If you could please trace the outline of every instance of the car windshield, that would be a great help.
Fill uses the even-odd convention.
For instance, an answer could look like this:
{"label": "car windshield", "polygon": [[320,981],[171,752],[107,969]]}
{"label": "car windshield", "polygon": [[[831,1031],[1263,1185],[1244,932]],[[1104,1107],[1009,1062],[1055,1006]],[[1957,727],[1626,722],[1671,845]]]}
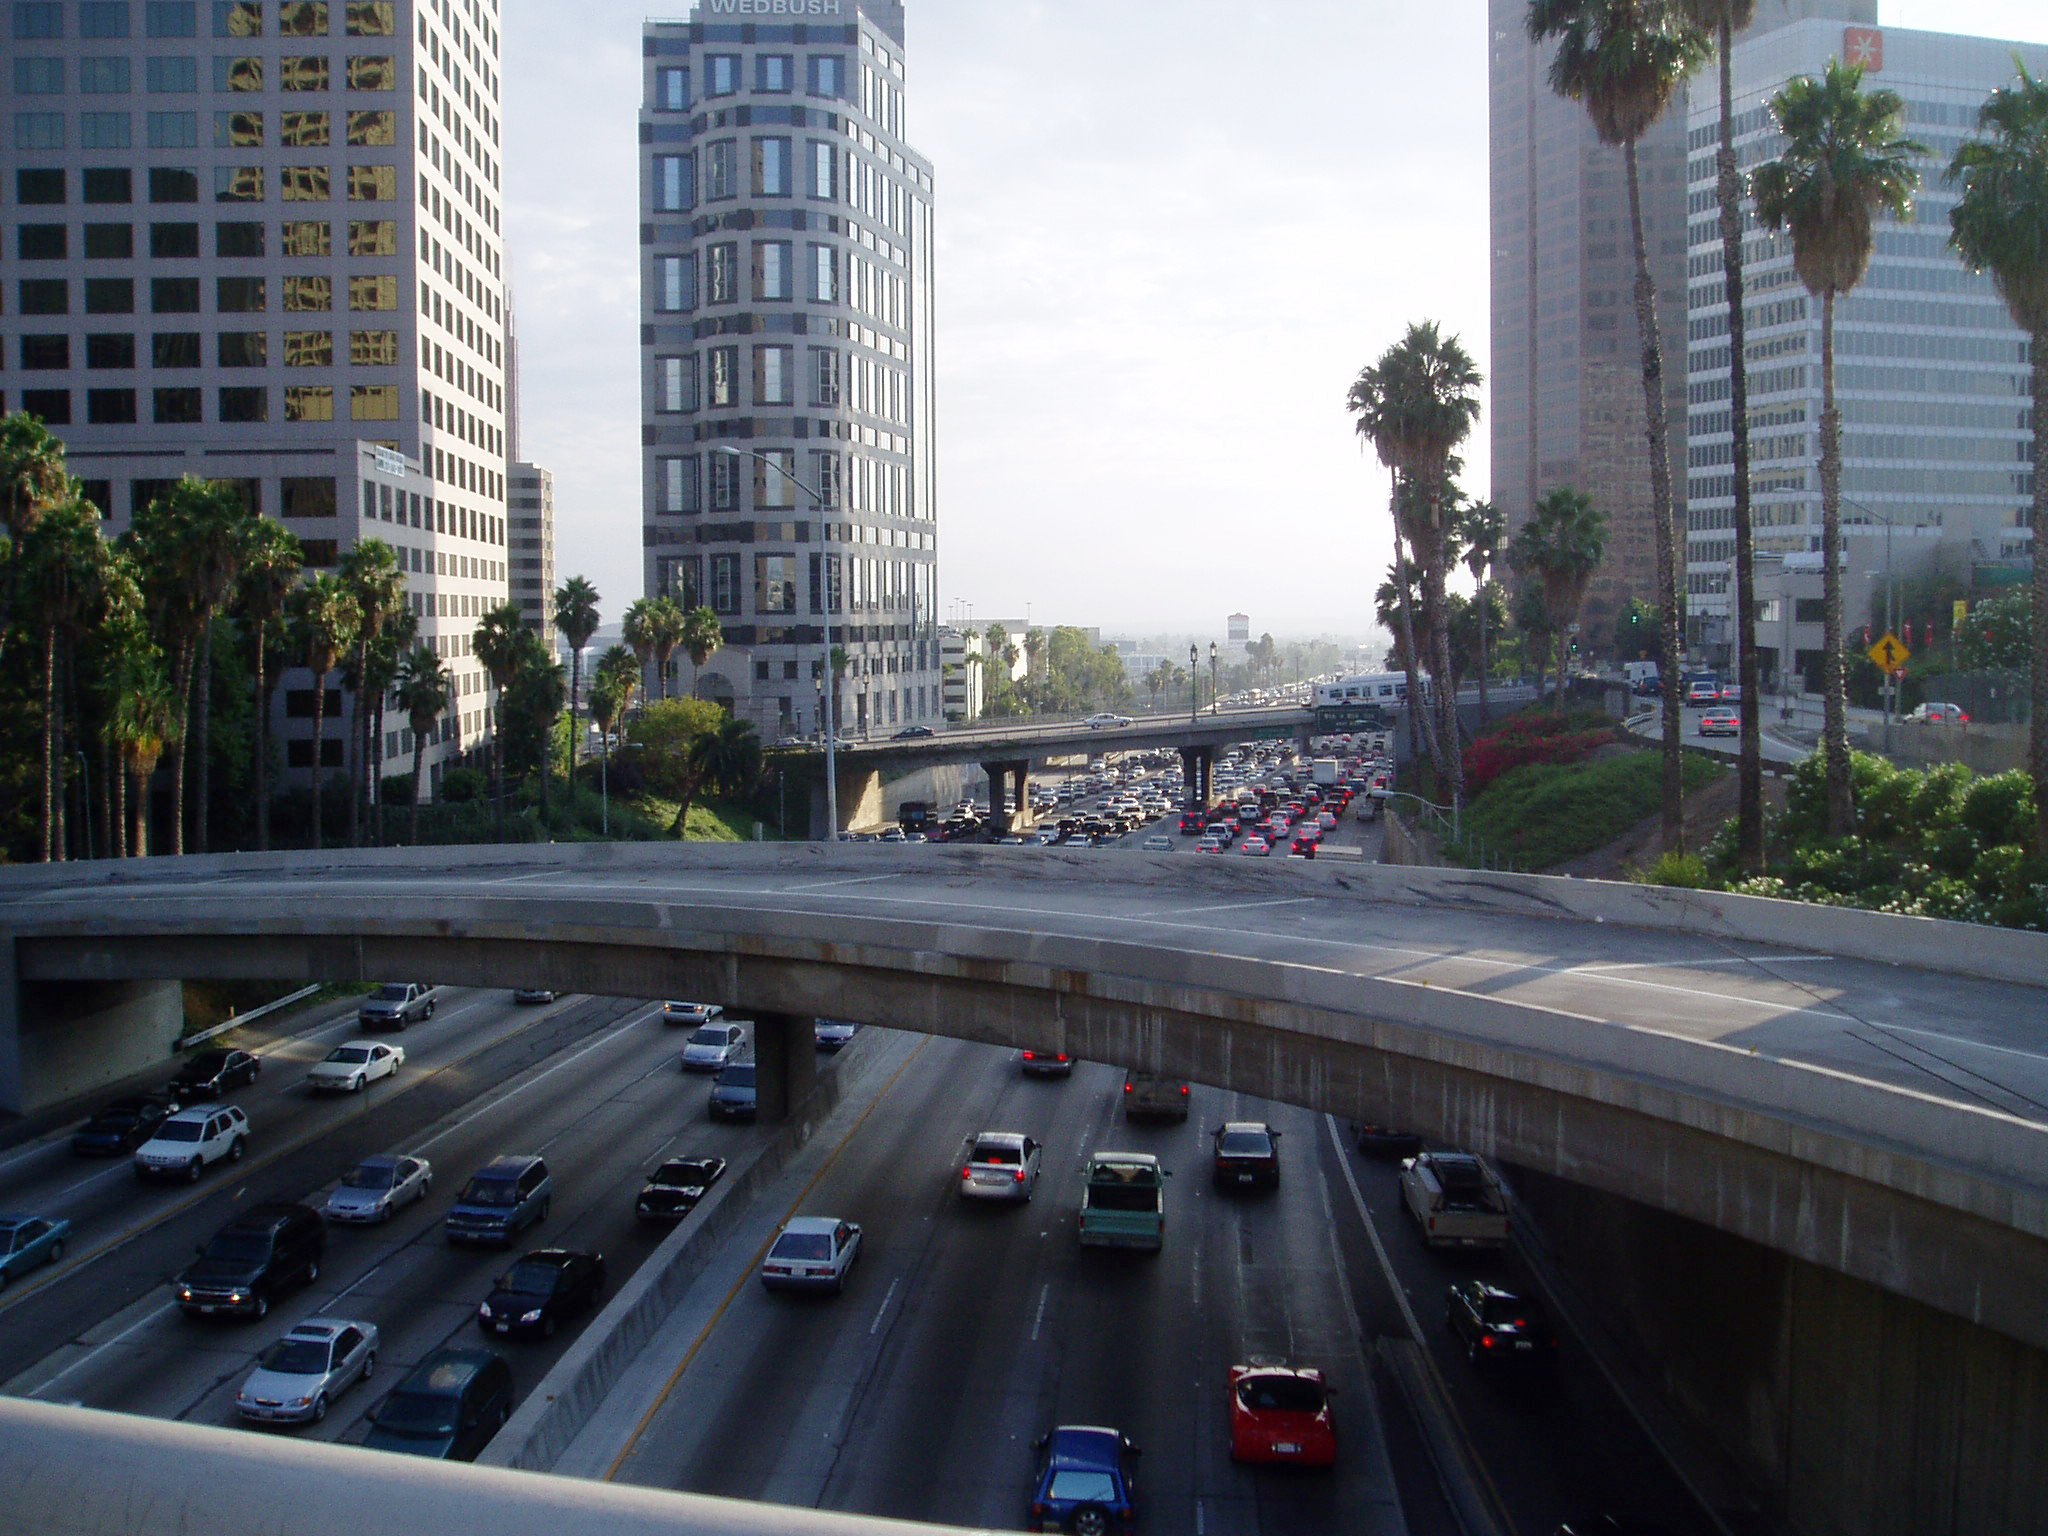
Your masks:
{"label": "car windshield", "polygon": [[1063,1469],[1054,1473],[1047,1491],[1049,1499],[1060,1501],[1091,1502],[1115,1502],[1118,1497],[1114,1475],[1106,1471]]}
{"label": "car windshield", "polygon": [[735,1086],[751,1088],[756,1085],[756,1068],[753,1063],[729,1065],[722,1070],[715,1081],[722,1086]]}
{"label": "car windshield", "polygon": [[1241,1379],[1237,1390],[1240,1403],[1248,1410],[1305,1413],[1319,1413],[1325,1404],[1324,1388],[1318,1383],[1294,1375],[1251,1375]]}
{"label": "car windshield", "polygon": [[392,1394],[373,1412],[372,1421],[377,1427],[397,1434],[420,1437],[439,1437],[451,1435],[455,1429],[455,1401],[452,1397],[400,1391]]}
{"label": "car windshield", "polygon": [[786,1233],[779,1237],[771,1251],[770,1258],[795,1260],[826,1261],[832,1257],[832,1238],[828,1233]]}
{"label": "car windshield", "polygon": [[557,1266],[543,1262],[523,1261],[513,1266],[500,1283],[501,1289],[527,1295],[550,1295],[554,1290],[560,1271]]}
{"label": "car windshield", "polygon": [[156,1139],[171,1142],[196,1142],[202,1139],[203,1123],[196,1121],[172,1120],[162,1125],[156,1132]]}
{"label": "car windshield", "polygon": [[700,1186],[706,1183],[709,1170],[703,1162],[685,1160],[676,1160],[663,1164],[649,1180],[655,1185],[689,1187]]}
{"label": "car windshield", "polygon": [[324,1060],[335,1063],[358,1064],[367,1062],[370,1058],[370,1050],[364,1047],[343,1046],[333,1049]]}
{"label": "car windshield", "polygon": [[328,1368],[330,1345],[324,1341],[285,1338],[270,1345],[259,1358],[259,1364],[264,1370],[287,1375],[311,1375],[323,1373]]}
{"label": "car windshield", "polygon": [[687,1043],[692,1045],[722,1047],[729,1043],[729,1031],[719,1027],[705,1027],[695,1031]]}
{"label": "car windshield", "polygon": [[1227,1155],[1268,1156],[1272,1150],[1270,1139],[1264,1131],[1226,1131],[1219,1137],[1218,1152]]}
{"label": "car windshield", "polygon": [[402,1002],[406,999],[407,988],[400,984],[384,984],[373,995],[373,1000]]}
{"label": "car windshield", "polygon": [[396,1175],[395,1165],[365,1164],[351,1171],[344,1179],[344,1188],[378,1191],[389,1190],[394,1186]]}
{"label": "car windshield", "polygon": [[270,1239],[263,1233],[229,1231],[217,1234],[202,1252],[205,1259],[214,1261],[261,1264],[268,1258],[270,1251]]}
{"label": "car windshield", "polygon": [[990,1164],[1017,1165],[1023,1163],[1022,1149],[1014,1144],[987,1142],[980,1142],[974,1149],[972,1160],[977,1163]]}
{"label": "car windshield", "polygon": [[460,1203],[474,1206],[495,1207],[508,1207],[516,1204],[516,1182],[508,1178],[490,1177],[476,1177],[471,1180],[461,1196]]}

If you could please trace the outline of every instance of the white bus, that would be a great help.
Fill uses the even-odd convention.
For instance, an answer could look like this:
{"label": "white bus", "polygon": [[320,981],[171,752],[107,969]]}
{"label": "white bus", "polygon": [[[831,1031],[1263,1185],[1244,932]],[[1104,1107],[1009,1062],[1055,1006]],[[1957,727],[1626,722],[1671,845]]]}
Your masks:
{"label": "white bus", "polygon": [[[1319,708],[1374,705],[1388,709],[1405,708],[1407,701],[1407,684],[1404,672],[1355,675],[1317,683],[1313,703]],[[1426,698],[1429,690],[1428,678],[1422,678],[1421,683]]]}

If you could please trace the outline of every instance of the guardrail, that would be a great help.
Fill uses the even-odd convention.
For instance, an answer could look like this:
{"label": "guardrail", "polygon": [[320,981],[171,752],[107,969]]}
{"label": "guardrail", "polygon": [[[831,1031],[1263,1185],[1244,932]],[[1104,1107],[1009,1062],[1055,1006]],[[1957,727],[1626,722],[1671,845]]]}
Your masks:
{"label": "guardrail", "polygon": [[321,990],[324,983],[313,983],[251,1010],[231,1016],[220,1024],[198,1033],[182,1037],[178,1043],[178,1049],[188,1049],[208,1041],[230,1030],[244,1025],[253,1020],[280,1010]]}

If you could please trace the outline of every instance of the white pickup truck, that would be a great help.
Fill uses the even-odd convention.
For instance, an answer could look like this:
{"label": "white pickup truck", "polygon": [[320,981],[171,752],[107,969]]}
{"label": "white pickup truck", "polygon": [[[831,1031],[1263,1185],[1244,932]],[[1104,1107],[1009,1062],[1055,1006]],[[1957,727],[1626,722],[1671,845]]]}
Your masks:
{"label": "white pickup truck", "polygon": [[1403,1161],[1400,1183],[1405,1208],[1416,1221],[1428,1246],[1435,1248],[1500,1248],[1506,1245],[1509,1223],[1507,1204],[1496,1175],[1477,1156],[1464,1152],[1425,1152]]}

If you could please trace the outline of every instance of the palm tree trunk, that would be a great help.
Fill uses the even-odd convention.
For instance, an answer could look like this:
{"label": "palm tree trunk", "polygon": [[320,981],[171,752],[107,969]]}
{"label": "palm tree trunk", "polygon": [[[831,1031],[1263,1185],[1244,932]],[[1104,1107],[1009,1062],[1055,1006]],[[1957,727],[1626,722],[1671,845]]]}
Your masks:
{"label": "palm tree trunk", "polygon": [[2048,329],[2030,332],[2033,477],[2032,526],[2036,533],[2031,585],[2033,638],[2029,756],[2036,811],[2035,854],[2048,857],[2048,561],[2040,545],[2048,536],[2048,445],[2048,435],[2042,424],[2048,421]]}
{"label": "palm tree trunk", "polygon": [[147,776],[130,767],[129,772],[130,781],[128,810],[129,822],[128,856],[146,857],[148,853],[147,832],[148,785]]}
{"label": "palm tree trunk", "polygon": [[175,856],[185,852],[184,831],[186,737],[191,715],[192,663],[193,644],[188,640],[180,643],[173,664],[174,739],[166,747],[171,763],[171,853]]}
{"label": "palm tree trunk", "polygon": [[[56,798],[54,806],[53,851],[57,861],[63,861],[75,857],[90,857],[90,849],[86,847],[81,854],[73,854],[70,847],[70,798],[67,787],[67,766],[71,757],[71,723],[75,712],[73,706],[74,682],[70,643],[60,637],[58,663],[58,685],[54,702],[57,713],[56,730]],[[81,792],[89,792],[89,787],[81,784]]]}
{"label": "palm tree trunk", "polygon": [[315,709],[312,754],[313,777],[311,845],[316,852],[323,847],[323,769],[325,672],[318,672],[313,679]]}
{"label": "palm tree trunk", "polygon": [[378,846],[384,846],[384,831],[381,765],[384,760],[384,728],[386,713],[385,692],[381,689],[373,705],[370,732],[370,745],[374,760],[370,781],[371,839]]}
{"label": "palm tree trunk", "polygon": [[1824,737],[1827,825],[1830,837],[1846,836],[1852,830],[1854,813],[1847,729],[1840,497],[1840,422],[1835,393],[1834,326],[1835,294],[1829,289],[1822,296],[1822,375],[1823,397],[1820,468],[1824,554]]}
{"label": "palm tree trunk", "polygon": [[[1654,282],[1650,272],[1643,219],[1637,145],[1632,138],[1623,143],[1635,267],[1634,304],[1639,335],[1657,555],[1656,568],[1661,611],[1660,670],[1664,679],[1662,721],[1662,839],[1665,852],[1683,852],[1682,706],[1676,687],[1682,646],[1679,615],[1679,591],[1661,349]],[[1564,681],[1561,669],[1557,682],[1561,696]]]}
{"label": "palm tree trunk", "polygon": [[110,858],[126,858],[130,849],[128,833],[128,786],[125,766],[118,751],[110,747],[103,747],[104,777],[109,783],[108,844],[107,853]]}
{"label": "palm tree trunk", "polygon": [[364,702],[367,662],[367,642],[359,640],[356,661],[356,687],[352,695],[345,767],[345,772],[350,789],[348,838],[350,847],[361,847],[361,812],[366,788],[367,756],[364,739],[365,711]]}
{"label": "palm tree trunk", "polygon": [[419,830],[419,810],[423,800],[425,787],[422,776],[422,765],[424,745],[424,735],[415,728],[414,737],[412,776],[413,782],[408,837],[411,844],[417,847]]}
{"label": "palm tree trunk", "polygon": [[1435,765],[1438,760],[1433,716],[1422,704],[1408,575],[1409,565],[1397,524],[1394,545],[1395,571],[1400,603],[1401,640],[1406,678],[1408,715],[1411,735],[1411,750],[1419,749]]}
{"label": "palm tree trunk", "polygon": [[209,852],[210,748],[212,621],[209,615],[202,631],[197,682],[197,712],[198,716],[194,821],[195,825],[194,850],[201,854]]}
{"label": "palm tree trunk", "polygon": [[1568,629],[1560,624],[1555,637],[1555,664],[1557,687],[1554,699],[1554,714],[1561,718],[1565,711],[1565,685],[1568,641]]}
{"label": "palm tree trunk", "polygon": [[1488,642],[1486,600],[1488,583],[1482,578],[1477,591],[1479,632],[1479,671],[1478,680],[1480,715],[1483,726],[1490,723],[1490,709],[1488,699],[1488,673],[1490,668]]}
{"label": "palm tree trunk", "polygon": [[117,821],[117,801],[120,791],[117,774],[112,765],[112,755],[103,736],[97,743],[100,768],[98,790],[99,812],[99,834],[95,841],[95,856],[102,858],[118,857],[119,827]]}
{"label": "palm tree trunk", "polygon": [[266,622],[259,617],[254,624],[255,720],[254,724],[256,813],[258,850],[267,851],[270,845],[270,801],[268,783],[269,691],[266,674]]}
{"label": "palm tree trunk", "polygon": [[40,861],[51,862],[55,857],[55,788],[56,718],[55,689],[57,628],[54,622],[44,625],[42,766],[39,841]]}
{"label": "palm tree trunk", "polygon": [[579,714],[578,707],[582,648],[572,646],[572,676],[569,702],[571,721],[569,748],[568,775],[572,808],[574,804],[574,790],[579,738],[578,725]]}
{"label": "palm tree trunk", "polygon": [[1443,506],[1440,476],[1429,492],[1431,550],[1423,569],[1425,610],[1433,614],[1431,668],[1435,682],[1438,739],[1444,750],[1439,769],[1439,785],[1448,782],[1448,802],[1455,807],[1463,802],[1462,737],[1457,714],[1457,682],[1452,661],[1452,649],[1445,579],[1449,562],[1449,529]]}

